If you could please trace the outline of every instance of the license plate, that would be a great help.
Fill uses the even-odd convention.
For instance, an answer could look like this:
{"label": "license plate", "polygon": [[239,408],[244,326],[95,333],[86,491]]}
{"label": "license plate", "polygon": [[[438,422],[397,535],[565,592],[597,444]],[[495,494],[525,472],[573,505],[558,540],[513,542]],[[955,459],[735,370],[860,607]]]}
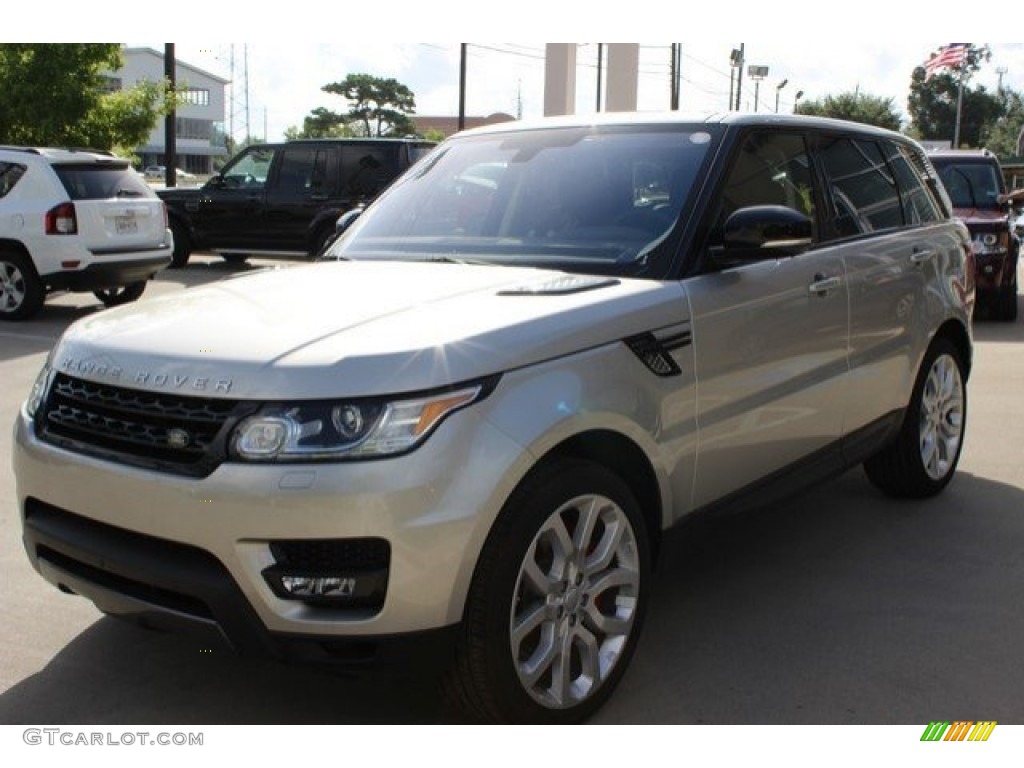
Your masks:
{"label": "license plate", "polygon": [[135,234],[138,230],[138,225],[134,216],[117,216],[115,219],[115,229],[118,234]]}

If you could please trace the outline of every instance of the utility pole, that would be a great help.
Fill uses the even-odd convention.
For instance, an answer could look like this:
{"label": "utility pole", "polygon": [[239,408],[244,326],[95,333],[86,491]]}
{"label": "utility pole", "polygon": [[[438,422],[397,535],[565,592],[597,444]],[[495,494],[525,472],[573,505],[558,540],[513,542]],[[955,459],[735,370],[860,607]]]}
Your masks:
{"label": "utility pole", "polygon": [[465,126],[466,81],[467,61],[467,43],[460,43],[460,61],[459,94],[458,131],[464,130]]}
{"label": "utility pole", "polygon": [[165,117],[165,185],[170,188],[176,186],[176,170],[177,166],[176,153],[176,111],[174,98],[176,93],[175,58],[175,44],[166,42],[164,54],[165,77],[171,94],[172,100],[170,109]]}
{"label": "utility pole", "polygon": [[681,57],[681,43],[673,43],[671,51],[670,78],[671,76],[670,91],[670,104],[673,111],[679,110],[680,106]]}
{"label": "utility pole", "polygon": [[741,43],[738,60],[739,62],[736,87],[735,100],[735,112],[740,110],[743,73],[743,68],[745,60],[745,44]]}
{"label": "utility pole", "polygon": [[602,104],[602,84],[603,62],[603,43],[597,43],[597,59],[596,112],[601,112]]}

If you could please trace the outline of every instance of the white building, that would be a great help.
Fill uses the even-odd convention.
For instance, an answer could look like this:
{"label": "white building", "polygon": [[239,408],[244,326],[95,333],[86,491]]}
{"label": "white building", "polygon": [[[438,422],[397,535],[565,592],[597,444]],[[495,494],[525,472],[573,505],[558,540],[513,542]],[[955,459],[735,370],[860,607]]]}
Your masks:
{"label": "white building", "polygon": [[[225,113],[225,88],[229,81],[177,59],[175,66],[176,89],[185,97],[176,112],[176,143],[177,167],[191,173],[206,175],[213,173],[213,158],[226,156],[224,125]],[[122,69],[112,74],[112,85],[119,88],[130,87],[141,81],[159,82],[165,78],[164,54],[151,48],[124,48],[125,63]],[[146,144],[136,149],[143,167],[150,165],[164,165],[165,137],[165,121],[161,118],[153,129]]]}

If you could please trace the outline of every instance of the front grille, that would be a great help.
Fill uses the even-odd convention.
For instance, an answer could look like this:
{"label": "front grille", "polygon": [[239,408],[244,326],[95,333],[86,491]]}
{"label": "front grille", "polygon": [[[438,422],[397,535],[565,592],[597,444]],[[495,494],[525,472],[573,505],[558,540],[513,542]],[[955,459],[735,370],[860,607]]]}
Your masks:
{"label": "front grille", "polygon": [[78,379],[57,373],[38,423],[42,439],[69,450],[158,470],[199,477],[208,475],[226,458],[227,434],[247,410],[236,401],[140,391]]}

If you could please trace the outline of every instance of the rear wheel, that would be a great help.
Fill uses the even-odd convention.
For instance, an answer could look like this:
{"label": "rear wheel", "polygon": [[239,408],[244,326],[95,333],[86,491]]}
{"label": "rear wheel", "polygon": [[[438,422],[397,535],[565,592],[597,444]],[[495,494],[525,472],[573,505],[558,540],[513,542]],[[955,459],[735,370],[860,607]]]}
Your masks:
{"label": "rear wheel", "polygon": [[133,302],[140,298],[144,292],[146,287],[146,281],[138,281],[127,285],[93,291],[94,295],[107,307],[113,307]]}
{"label": "rear wheel", "polygon": [[995,315],[1000,321],[1012,322],[1016,320],[1018,315],[1017,286],[1017,278],[1015,274],[1010,285],[1002,287],[999,292],[995,304]]}
{"label": "rear wheel", "polygon": [[186,266],[189,260],[192,250],[192,245],[191,238],[186,227],[180,221],[172,220],[169,225],[173,235],[174,247],[170,268],[182,268]]}
{"label": "rear wheel", "polygon": [[625,671],[637,642],[645,611],[650,578],[649,549],[644,521],[632,492],[620,478],[600,465],[578,460],[563,460],[547,465],[528,477],[509,499],[483,549],[469,593],[455,663],[446,684],[449,696],[467,715],[487,721],[541,723],[577,722],[589,716],[607,699]]}
{"label": "rear wheel", "polygon": [[966,422],[967,401],[964,365],[960,352],[952,342],[944,338],[938,338],[933,343],[925,357],[916,382],[911,402],[896,440],[863,464],[870,481],[888,494],[899,497],[924,498],[939,493],[953,477],[962,448]]}
{"label": "rear wheel", "polygon": [[221,258],[228,264],[233,265],[240,265],[245,263],[249,257],[249,254],[241,253],[220,253]]}
{"label": "rear wheel", "polygon": [[44,302],[46,291],[31,262],[24,254],[13,251],[0,251],[0,319],[14,321],[28,319],[39,311]]}

